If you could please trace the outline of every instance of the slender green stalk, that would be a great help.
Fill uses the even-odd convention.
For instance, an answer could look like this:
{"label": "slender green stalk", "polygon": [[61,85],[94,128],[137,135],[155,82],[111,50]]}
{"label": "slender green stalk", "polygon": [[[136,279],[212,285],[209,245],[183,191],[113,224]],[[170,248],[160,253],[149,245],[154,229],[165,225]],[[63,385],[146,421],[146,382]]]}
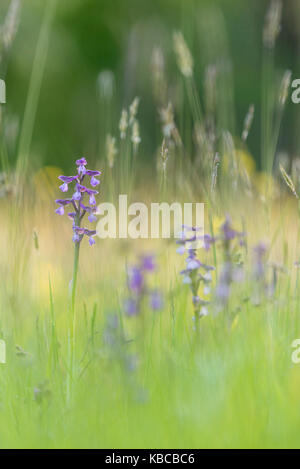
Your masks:
{"label": "slender green stalk", "polygon": [[[71,306],[72,320],[74,320],[75,312],[76,289],[77,283],[78,272],[79,260],[80,243],[75,243],[74,254],[73,275],[72,280],[71,301]],[[81,225],[76,225],[79,226]]]}
{"label": "slender green stalk", "polygon": [[[76,343],[76,311],[75,307],[76,299],[76,293],[78,273],[79,263],[80,243],[76,241],[74,248],[74,252],[73,275],[71,285],[71,293],[70,318],[70,326],[69,343],[70,363],[69,370],[68,393],[68,401],[70,397],[71,384],[73,380],[74,376],[75,347]],[[76,226],[80,227],[81,220],[78,215],[75,219]]]}
{"label": "slender green stalk", "polygon": [[23,176],[27,168],[35,121],[40,93],[45,69],[49,46],[51,29],[56,10],[57,0],[48,0],[46,5],[42,24],[38,40],[29,87],[24,116],[21,132],[19,146],[17,164],[17,176],[19,180],[22,174]]}
{"label": "slender green stalk", "polygon": [[[49,293],[51,322],[51,353],[49,354],[50,370],[51,372],[52,364],[53,364],[53,368],[55,369],[58,362],[58,348],[56,332],[56,325],[54,309],[53,293],[50,275],[49,276]],[[53,359],[53,363],[52,362]]]}

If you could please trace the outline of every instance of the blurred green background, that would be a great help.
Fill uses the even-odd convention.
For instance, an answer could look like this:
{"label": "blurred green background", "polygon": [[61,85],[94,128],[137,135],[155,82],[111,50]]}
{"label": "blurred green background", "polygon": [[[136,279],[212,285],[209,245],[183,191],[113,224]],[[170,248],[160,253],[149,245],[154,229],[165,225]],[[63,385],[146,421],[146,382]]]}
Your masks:
{"label": "blurred green background", "polygon": [[[31,149],[31,160],[40,165],[58,165],[66,169],[77,155],[84,154],[91,160],[99,159],[103,154],[106,132],[117,133],[120,112],[123,106],[129,104],[137,94],[141,99],[140,118],[143,144],[140,158],[153,158],[156,148],[157,114],[151,90],[151,53],[154,46],[160,45],[165,53],[168,75],[171,84],[178,73],[172,47],[172,32],[177,29],[182,30],[193,53],[195,61],[197,86],[202,89],[204,67],[221,57],[231,59],[233,70],[234,103],[236,112],[231,131],[236,135],[241,133],[244,117],[250,104],[255,103],[257,111],[253,129],[249,138],[249,147],[255,159],[259,161],[260,143],[260,115],[262,32],[268,1],[256,0],[249,2],[238,0],[59,0],[52,30],[48,57],[40,96]],[[11,142],[22,122],[35,51],[47,0],[25,0],[22,5],[20,27],[7,64],[1,65],[0,75],[6,79],[7,89],[6,119],[9,123],[8,130],[12,133]],[[300,77],[299,57],[300,5],[299,0],[284,0],[283,29],[276,50],[276,66],[281,74],[285,69],[293,70],[293,78]],[[280,139],[279,147],[293,157],[300,154],[300,141],[298,129],[300,122],[300,108],[290,103],[285,114]],[[99,97],[98,73],[107,69],[113,71],[115,78],[114,98],[108,111]],[[0,17],[2,23],[9,5],[10,0],[1,0]],[[10,149],[10,159],[15,158],[15,142]]]}

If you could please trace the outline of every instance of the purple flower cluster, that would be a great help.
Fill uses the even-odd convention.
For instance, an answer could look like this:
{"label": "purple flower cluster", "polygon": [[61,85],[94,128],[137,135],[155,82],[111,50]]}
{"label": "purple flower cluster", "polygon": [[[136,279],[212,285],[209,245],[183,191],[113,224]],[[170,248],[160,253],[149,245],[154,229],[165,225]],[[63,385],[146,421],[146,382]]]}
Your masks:
{"label": "purple flower cluster", "polygon": [[261,302],[263,296],[270,298],[274,296],[276,289],[278,277],[278,273],[282,273],[286,274],[287,270],[282,266],[276,263],[272,262],[267,262],[268,254],[268,246],[263,242],[261,242],[254,247],[253,280],[254,278],[254,291],[253,295],[252,300],[255,305],[259,305]]}
{"label": "purple flower cluster", "polygon": [[266,268],[265,263],[265,258],[268,250],[266,244],[262,242],[261,242],[255,246],[253,250],[254,252],[254,263],[253,272],[254,278],[256,281],[260,281],[265,279]]}
{"label": "purple flower cluster", "polygon": [[[183,230],[181,234],[181,238],[177,242],[179,245],[177,251],[180,255],[187,254],[186,261],[186,268],[179,273],[183,276],[183,283],[189,285],[193,296],[193,303],[195,315],[195,318],[199,318],[207,315],[208,311],[206,306],[209,302],[199,297],[199,289],[202,282],[204,285],[203,293],[207,296],[210,292],[210,285],[212,281],[211,271],[213,271],[214,267],[202,263],[197,257],[197,250],[193,247],[193,243],[195,243],[202,238],[196,234],[199,228],[183,226]],[[208,245],[215,241],[210,236],[204,236],[204,244],[206,249],[208,249]]]}
{"label": "purple flower cluster", "polygon": [[161,293],[157,290],[149,289],[147,282],[147,277],[156,270],[156,265],[154,261],[154,256],[149,255],[141,257],[140,261],[136,266],[131,266],[128,270],[128,277],[127,282],[130,295],[125,302],[125,311],[128,316],[135,316],[141,313],[145,301],[148,300],[149,307],[154,311],[158,311],[162,309],[163,305],[163,301]]}
{"label": "purple flower cluster", "polygon": [[[60,215],[64,215],[66,206],[71,205],[74,211],[68,213],[69,218],[73,221],[73,241],[76,243],[80,243],[85,235],[89,238],[89,243],[91,246],[95,243],[94,236],[96,235],[96,231],[80,227],[82,220],[86,213],[88,214],[88,219],[91,223],[96,221],[96,201],[95,196],[99,192],[93,188],[98,186],[101,182],[96,178],[101,175],[101,171],[94,171],[86,169],[87,162],[85,158],[81,158],[76,161],[77,169],[77,175],[73,176],[59,176],[59,179],[63,182],[59,189],[64,193],[68,192],[69,188],[69,184],[75,183],[75,190],[72,197],[64,199],[57,199],[55,202],[60,206],[54,211]],[[89,182],[92,187],[91,189],[82,184],[87,177],[91,178]],[[89,198],[86,203],[85,198]]]}
{"label": "purple flower cluster", "polygon": [[240,281],[243,277],[243,271],[240,263],[234,257],[236,242],[242,247],[245,243],[245,234],[234,229],[231,222],[230,218],[227,216],[217,236],[212,236],[208,234],[202,236],[198,234],[199,228],[183,226],[183,230],[181,238],[177,243],[180,247],[176,250],[180,254],[187,253],[186,264],[186,268],[181,273],[184,283],[190,285],[193,296],[193,302],[196,319],[208,314],[207,305],[209,302],[199,297],[199,289],[202,282],[204,285],[203,292],[206,296],[210,291],[210,285],[212,281],[211,272],[215,268],[201,262],[197,257],[197,251],[195,247],[197,245],[197,241],[202,240],[204,244],[204,249],[208,252],[213,244],[219,244],[223,248],[224,262],[219,275],[217,285],[215,292],[217,302],[222,305],[226,305],[230,296],[231,284],[236,281]]}
{"label": "purple flower cluster", "polygon": [[230,243],[234,240],[238,240],[240,245],[244,245],[245,233],[237,231],[238,230],[233,229],[232,224],[231,218],[227,215],[223,224],[220,229],[220,236],[216,239],[219,239],[223,241],[223,243],[228,245],[227,250],[229,247]]}
{"label": "purple flower cluster", "polygon": [[241,247],[245,244],[245,234],[236,230],[232,227],[232,223],[230,218],[227,214],[225,221],[220,229],[220,234],[217,239],[219,239],[222,243],[225,261],[222,267],[218,280],[216,291],[216,297],[219,304],[226,306],[230,297],[231,285],[235,282],[240,282],[243,277],[243,272],[241,264],[234,262],[233,258],[234,246],[236,246],[236,240]]}

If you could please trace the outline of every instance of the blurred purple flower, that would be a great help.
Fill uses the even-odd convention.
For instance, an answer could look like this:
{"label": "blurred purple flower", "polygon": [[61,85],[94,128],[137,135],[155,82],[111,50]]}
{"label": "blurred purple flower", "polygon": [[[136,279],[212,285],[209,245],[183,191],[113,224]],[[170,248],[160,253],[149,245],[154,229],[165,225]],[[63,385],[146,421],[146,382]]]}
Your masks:
{"label": "blurred purple flower", "polygon": [[137,301],[132,298],[129,298],[125,300],[124,306],[125,312],[127,315],[128,316],[136,316],[139,312]]}
{"label": "blurred purple flower", "polygon": [[162,309],[163,305],[163,299],[161,294],[159,291],[155,290],[150,295],[150,305],[153,311],[159,311]]}
{"label": "blurred purple flower", "polygon": [[156,267],[153,255],[149,255],[142,257],[141,268],[149,272],[153,272],[156,268]]}
{"label": "blurred purple flower", "polygon": [[128,274],[129,280],[129,287],[131,290],[139,293],[142,289],[144,284],[144,277],[141,268],[137,267],[131,267]]}
{"label": "blurred purple flower", "polygon": [[265,274],[265,257],[267,252],[267,248],[266,244],[261,242],[262,243],[260,243],[254,247],[253,252],[254,250],[254,258],[255,258],[253,271],[255,279],[258,280],[263,278]]}
{"label": "blurred purple flower", "polygon": [[[201,299],[198,293],[202,281],[205,285],[205,293],[207,294],[209,289],[208,285],[212,280],[211,274],[209,272],[215,268],[213,266],[209,266],[201,262],[197,257],[197,253],[196,249],[190,247],[190,243],[195,241],[198,239],[206,240],[206,244],[214,242],[214,239],[208,235],[202,236],[197,236],[196,233],[201,230],[198,228],[188,227],[184,224],[181,239],[175,242],[181,246],[176,250],[180,255],[185,253],[187,254],[186,263],[186,268],[179,273],[183,276],[183,283],[190,286],[195,316],[197,319],[205,315],[201,313],[201,307],[209,303],[202,299]],[[196,234],[193,236],[188,236],[188,231]]]}
{"label": "blurred purple flower", "polygon": [[148,274],[152,273],[156,268],[156,266],[153,255],[141,256],[139,263],[135,266],[131,266],[128,270],[128,286],[130,293],[130,297],[126,300],[124,305],[125,313],[129,316],[134,316],[141,313],[144,303],[144,299],[148,298],[151,309],[155,311],[162,309],[163,301],[162,296],[158,290],[154,290],[149,289],[147,279]]}
{"label": "blurred purple flower", "polygon": [[225,221],[221,227],[220,232],[221,230],[221,235],[223,239],[223,241],[228,242],[236,238],[240,238],[242,239],[245,235],[245,233],[239,232],[232,228],[232,223],[231,218],[227,214]]}

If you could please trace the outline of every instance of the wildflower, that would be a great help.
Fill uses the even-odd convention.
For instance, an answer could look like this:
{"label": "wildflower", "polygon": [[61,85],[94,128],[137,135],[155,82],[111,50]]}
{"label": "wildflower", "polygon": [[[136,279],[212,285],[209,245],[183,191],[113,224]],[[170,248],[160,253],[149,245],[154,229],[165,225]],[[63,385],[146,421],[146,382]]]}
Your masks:
{"label": "wildflower", "polygon": [[129,298],[125,300],[124,307],[125,312],[129,317],[137,315],[139,313],[139,309],[137,301],[132,298]]}
{"label": "wildflower", "polygon": [[221,272],[216,290],[216,296],[219,301],[223,304],[225,304],[228,302],[230,294],[230,289],[232,281],[232,266],[230,262],[226,262],[223,267]]}
{"label": "wildflower", "polygon": [[106,345],[111,347],[115,347],[119,345],[120,337],[119,330],[120,326],[120,322],[118,316],[114,314],[109,314],[106,319],[106,323],[103,334],[103,340]]}
{"label": "wildflower", "polygon": [[[91,189],[83,185],[84,179],[89,176],[90,180],[90,185],[93,187],[99,186],[100,182],[96,177],[101,175],[101,171],[94,171],[86,169],[87,163],[86,158],[81,158],[76,161],[77,169],[77,175],[73,176],[59,176],[59,179],[64,183],[60,186],[60,190],[65,193],[68,192],[70,184],[75,183],[75,191],[71,197],[64,199],[57,199],[56,202],[59,206],[55,211],[58,215],[64,215],[66,206],[71,205],[74,211],[68,213],[69,218],[73,221],[73,242],[80,243],[85,235],[89,238],[89,243],[91,246],[95,244],[94,236],[96,235],[96,231],[87,229],[81,227],[81,222],[86,213],[88,213],[88,219],[91,223],[96,221],[95,213],[96,211],[95,207],[96,203],[95,195],[99,193],[95,189]],[[84,203],[85,193],[88,197],[88,204]]]}
{"label": "wildflower", "polygon": [[227,214],[225,221],[221,227],[221,238],[223,242],[227,243],[237,238],[242,239],[245,235],[245,233],[239,232],[233,229],[232,227],[232,223],[230,218]]}
{"label": "wildflower", "polygon": [[267,292],[268,286],[266,276],[266,261],[267,247],[265,243],[261,242],[255,246],[253,250],[254,258],[253,272],[254,284],[254,291],[252,297],[252,301],[255,305],[259,305],[261,301],[261,297]]}
{"label": "wildflower", "polygon": [[254,247],[255,262],[253,271],[255,280],[260,280],[264,278],[265,274],[265,256],[267,252],[267,245],[262,242],[260,243]]}
{"label": "wildflower", "polygon": [[163,302],[162,296],[158,290],[151,290],[148,286],[148,274],[154,272],[156,268],[153,255],[147,255],[141,257],[138,264],[129,268],[128,271],[128,286],[130,294],[130,297],[125,300],[124,307],[125,313],[129,316],[135,316],[141,313],[145,298],[148,299],[150,307],[154,311],[162,310]]}
{"label": "wildflower", "polygon": [[243,271],[241,265],[234,261],[232,253],[235,245],[233,241],[238,241],[241,246],[244,242],[245,233],[235,230],[232,226],[231,218],[227,215],[225,221],[220,229],[220,234],[218,238],[221,242],[223,247],[225,261],[221,269],[216,288],[216,299],[220,307],[226,306],[230,298],[231,286],[234,282],[241,282],[243,279]]}
{"label": "wildflower", "polygon": [[144,281],[144,277],[142,268],[138,267],[132,267],[129,271],[129,276],[128,274],[129,280],[129,286],[132,291],[139,293],[141,292],[143,287]]}
{"label": "wildflower", "polygon": [[[196,320],[208,314],[207,308],[203,309],[209,302],[199,297],[199,289],[202,282],[204,285],[204,294],[209,294],[209,286],[212,281],[211,272],[215,267],[204,264],[197,258],[196,249],[190,247],[190,243],[194,242],[201,237],[197,235],[199,228],[195,227],[188,227],[183,224],[183,230],[181,234],[181,239],[176,242],[181,246],[177,249],[177,253],[182,254],[187,253],[186,264],[186,268],[179,273],[183,276],[183,283],[190,286],[192,294],[192,300]],[[210,239],[213,243],[213,238]]]}
{"label": "wildflower", "polygon": [[159,291],[155,290],[150,295],[150,306],[153,311],[157,311],[161,310],[163,306],[163,302],[161,293]]}
{"label": "wildflower", "polygon": [[203,238],[204,244],[204,249],[207,251],[209,251],[212,244],[214,244],[216,242],[217,238],[210,236],[212,235],[206,234],[205,234]]}
{"label": "wildflower", "polygon": [[149,272],[153,272],[156,268],[156,265],[154,260],[154,256],[150,255],[146,255],[148,256],[143,256],[141,262],[142,266],[142,270],[143,269]]}

